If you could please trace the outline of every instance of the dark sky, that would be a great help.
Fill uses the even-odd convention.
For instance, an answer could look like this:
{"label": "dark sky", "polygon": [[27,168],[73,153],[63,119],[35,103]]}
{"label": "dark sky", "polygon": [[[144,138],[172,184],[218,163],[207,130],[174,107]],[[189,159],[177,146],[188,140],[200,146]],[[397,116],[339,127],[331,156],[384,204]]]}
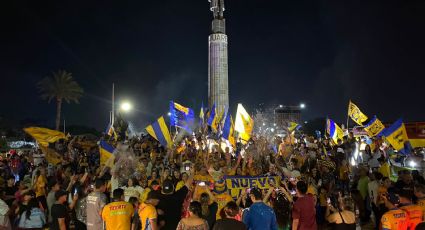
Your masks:
{"label": "dark sky", "polygon": [[[32,1],[13,0],[1,2],[0,64],[2,84],[0,92],[1,101],[0,114],[15,119],[31,118],[54,122],[55,106],[42,101],[38,96],[35,84],[42,78],[59,69],[70,71],[86,92],[79,105],[64,105],[64,114],[69,124],[83,124],[102,129],[108,124],[112,81],[116,84],[117,100],[130,99],[138,109],[127,116],[140,129],[168,110],[168,100],[173,99],[194,109],[198,113],[201,102],[207,103],[208,38],[212,16],[207,0],[103,1]],[[328,115],[340,123],[345,122],[348,101],[350,97],[369,117],[375,114],[383,120],[390,121],[400,117],[410,121],[424,120],[425,110],[424,94],[425,76],[425,1],[315,0],[286,1],[282,0],[226,0],[227,33],[229,38],[229,82],[231,106],[235,108],[238,102],[244,103],[249,111],[260,103],[275,103],[294,105],[305,102],[308,107],[303,116],[307,119]]]}

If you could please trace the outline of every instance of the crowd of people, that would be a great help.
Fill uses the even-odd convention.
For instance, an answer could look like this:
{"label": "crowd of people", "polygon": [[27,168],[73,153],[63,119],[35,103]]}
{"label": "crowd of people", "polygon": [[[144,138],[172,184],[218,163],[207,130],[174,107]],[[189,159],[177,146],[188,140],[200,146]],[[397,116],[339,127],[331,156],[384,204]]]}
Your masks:
{"label": "crowd of people", "polygon": [[[173,149],[166,149],[150,136],[144,135],[121,141],[106,136],[101,138],[115,147],[114,156],[102,163],[98,147],[81,146],[77,136],[56,142],[51,147],[63,155],[62,162],[55,165],[49,163],[44,152],[39,149],[28,151],[12,151],[3,156],[0,162],[0,229],[47,229],[152,230],[223,230],[227,229],[238,230],[297,229],[301,230],[332,229],[354,229],[368,225],[378,229],[422,229],[425,212],[425,181],[420,171],[403,168],[395,169],[392,165],[393,150],[378,140],[368,143],[350,133],[333,145],[331,140],[297,134],[280,137],[253,136],[246,144],[239,140],[233,148],[227,142],[218,137],[213,138],[203,134],[184,136]],[[265,176],[279,179],[271,181],[267,189],[256,186],[240,188],[238,197],[232,197],[226,179],[232,176],[256,177]]]}

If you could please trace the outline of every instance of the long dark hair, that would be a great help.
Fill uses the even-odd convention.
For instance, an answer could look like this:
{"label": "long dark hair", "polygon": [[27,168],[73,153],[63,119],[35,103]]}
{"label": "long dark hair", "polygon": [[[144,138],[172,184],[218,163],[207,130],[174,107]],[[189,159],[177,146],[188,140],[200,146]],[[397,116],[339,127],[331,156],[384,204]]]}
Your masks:
{"label": "long dark hair", "polygon": [[201,203],[197,201],[192,201],[189,206],[189,211],[196,215],[196,216],[201,217],[202,215],[202,210]]}
{"label": "long dark hair", "polygon": [[202,193],[200,197],[200,202],[202,209],[202,215],[206,217],[207,216],[209,215],[209,206],[208,208],[209,204],[210,198],[208,194],[206,193]]}
{"label": "long dark hair", "polygon": [[31,213],[33,208],[39,208],[39,203],[37,199],[33,198],[28,202],[28,203],[27,207],[25,211],[26,212],[25,215],[27,220],[30,220]]}
{"label": "long dark hair", "polygon": [[278,226],[284,228],[290,224],[291,216],[291,207],[290,202],[282,192],[278,192],[276,198],[272,200],[273,204],[273,208],[276,215]]}

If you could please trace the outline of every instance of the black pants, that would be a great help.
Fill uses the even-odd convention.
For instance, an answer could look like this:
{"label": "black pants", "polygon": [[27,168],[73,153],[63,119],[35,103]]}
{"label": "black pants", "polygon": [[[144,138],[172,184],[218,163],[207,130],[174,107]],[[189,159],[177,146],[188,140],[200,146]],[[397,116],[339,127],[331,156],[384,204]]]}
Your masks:
{"label": "black pants", "polygon": [[375,229],[378,230],[380,225],[380,221],[382,216],[382,214],[377,206],[373,203],[372,204],[372,210],[374,214],[375,222]]}
{"label": "black pants", "polygon": [[85,230],[87,229],[86,225],[82,222],[78,221],[80,220],[75,220],[74,225],[75,225],[75,229],[78,230]]}

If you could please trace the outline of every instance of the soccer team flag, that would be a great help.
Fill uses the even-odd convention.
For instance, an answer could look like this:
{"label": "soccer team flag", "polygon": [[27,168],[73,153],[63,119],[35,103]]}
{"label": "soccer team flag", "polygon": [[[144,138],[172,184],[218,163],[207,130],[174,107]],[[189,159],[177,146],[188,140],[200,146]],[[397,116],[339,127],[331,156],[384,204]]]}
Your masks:
{"label": "soccer team flag", "polygon": [[179,104],[172,101],[170,101],[170,125],[182,128],[187,131],[187,132],[192,133],[192,131],[191,127],[194,125],[194,121],[195,117],[194,112],[191,108],[185,107]]}
{"label": "soccer team flag", "polygon": [[162,115],[157,121],[150,125],[146,127],[146,131],[154,138],[161,143],[161,145],[168,148],[172,148],[172,144],[173,144],[168,128]]}
{"label": "soccer team flag", "polygon": [[364,129],[368,134],[371,138],[372,137],[379,135],[385,128],[385,127],[379,119],[375,116],[368,122],[369,123],[365,125]]}
{"label": "soccer team flag", "polygon": [[111,137],[114,137],[116,141],[118,138],[118,136],[113,126],[113,124],[109,124],[106,130],[107,135]]}
{"label": "soccer team flag", "polygon": [[359,125],[363,125],[361,124],[366,121],[368,118],[365,114],[361,112],[361,111],[355,104],[351,102],[351,100],[349,101],[348,112],[348,116],[355,122]]}
{"label": "soccer team flag", "polygon": [[327,119],[327,132],[332,140],[336,144],[338,140],[343,140],[344,134],[343,130],[332,120],[331,119]]}
{"label": "soccer team flag", "polygon": [[214,132],[216,132],[218,131],[218,127],[219,121],[220,120],[218,114],[217,115],[216,105],[214,104],[210,111],[210,114],[207,122],[210,127],[211,127]]}
{"label": "soccer team flag", "polygon": [[48,147],[49,143],[53,143],[61,139],[66,139],[66,137],[64,133],[56,130],[46,129],[48,128],[34,127],[27,127],[29,128],[24,128],[24,131],[36,140],[40,146],[47,147]]}
{"label": "soccer team flag", "polygon": [[394,149],[403,153],[408,153],[412,148],[409,141],[406,130],[405,126],[401,118],[394,123],[389,127],[385,129],[382,133],[385,137],[388,142],[392,145]]}
{"label": "soccer team flag", "polygon": [[242,105],[243,104],[238,104],[236,116],[235,125],[235,130],[239,133],[239,137],[245,142],[249,141],[254,125],[254,121]]}
{"label": "soccer team flag", "polygon": [[[99,145],[100,161],[101,166],[106,166],[110,158],[114,156],[113,154],[115,149],[114,147],[104,140],[101,140]],[[110,164],[109,166],[111,166]]]}
{"label": "soccer team flag", "polygon": [[291,133],[295,130],[298,130],[301,126],[298,124],[294,122],[290,122],[288,129]]}
{"label": "soccer team flag", "polygon": [[234,148],[236,145],[234,134],[234,125],[233,120],[229,112],[228,112],[226,116],[226,117],[223,128],[223,133],[222,137],[230,142],[230,143]]}
{"label": "soccer team flag", "polygon": [[39,147],[42,152],[44,153],[46,161],[50,164],[55,165],[57,165],[63,162],[63,158],[61,154],[57,153],[54,149],[40,145]]}

